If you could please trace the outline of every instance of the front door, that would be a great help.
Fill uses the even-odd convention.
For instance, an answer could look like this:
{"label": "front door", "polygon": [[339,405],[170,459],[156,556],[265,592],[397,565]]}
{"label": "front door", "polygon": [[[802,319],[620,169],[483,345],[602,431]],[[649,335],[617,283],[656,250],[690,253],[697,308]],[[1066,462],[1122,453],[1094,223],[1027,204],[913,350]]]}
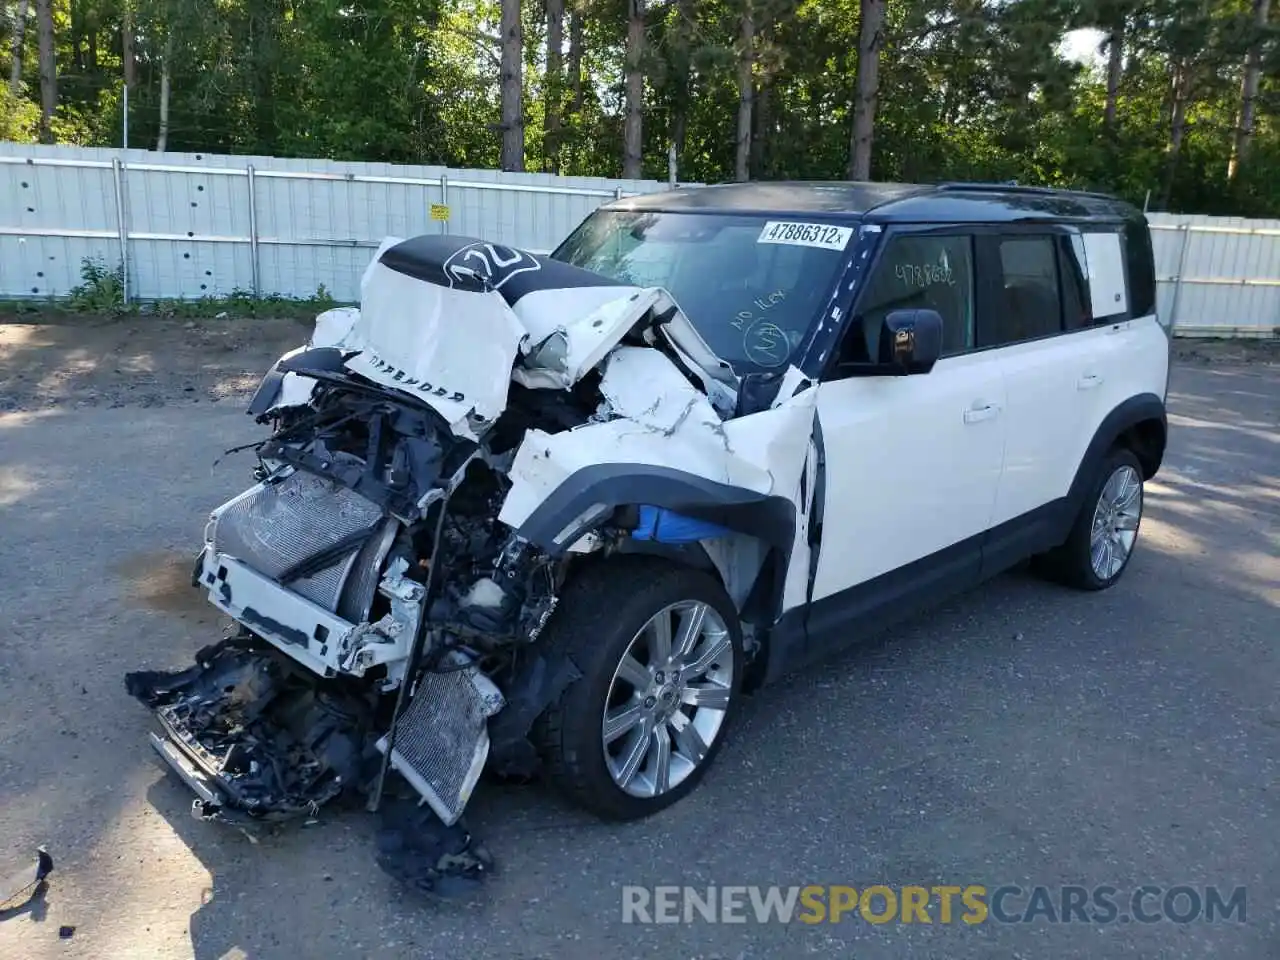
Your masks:
{"label": "front door", "polygon": [[[990,523],[1001,472],[1005,433],[1005,389],[996,354],[975,351],[973,238],[962,233],[903,233],[888,236],[865,284],[832,375],[818,386],[817,412],[825,460],[820,540],[807,617],[811,654],[857,636],[860,619],[870,624],[895,617],[912,596],[933,595],[976,582],[980,568],[980,540]],[[877,357],[880,326],[889,310],[930,307],[943,316],[943,356],[929,373],[907,376],[841,376],[841,369]]]}

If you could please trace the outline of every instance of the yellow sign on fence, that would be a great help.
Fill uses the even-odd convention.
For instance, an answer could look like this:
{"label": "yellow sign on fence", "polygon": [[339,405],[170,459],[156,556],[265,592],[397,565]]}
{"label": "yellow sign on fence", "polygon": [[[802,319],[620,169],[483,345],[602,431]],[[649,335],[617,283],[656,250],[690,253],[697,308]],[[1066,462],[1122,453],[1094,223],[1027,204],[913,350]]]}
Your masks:
{"label": "yellow sign on fence", "polygon": [[450,214],[450,209],[448,205],[442,204],[436,204],[434,203],[430,205],[430,219],[434,221],[448,221]]}

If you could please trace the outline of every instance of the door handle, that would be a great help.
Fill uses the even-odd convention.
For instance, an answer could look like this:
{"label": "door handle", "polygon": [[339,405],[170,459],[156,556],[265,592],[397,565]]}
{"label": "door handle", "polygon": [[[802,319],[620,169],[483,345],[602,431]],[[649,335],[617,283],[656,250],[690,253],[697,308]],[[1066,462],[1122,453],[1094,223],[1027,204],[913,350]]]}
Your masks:
{"label": "door handle", "polygon": [[974,423],[984,421],[992,418],[996,416],[1000,410],[999,406],[990,404],[979,406],[974,406],[964,412],[963,418],[965,423]]}
{"label": "door handle", "polygon": [[1086,390],[1094,388],[1102,384],[1103,378],[1099,375],[1090,373],[1082,375],[1077,382],[1077,388],[1080,390]]}

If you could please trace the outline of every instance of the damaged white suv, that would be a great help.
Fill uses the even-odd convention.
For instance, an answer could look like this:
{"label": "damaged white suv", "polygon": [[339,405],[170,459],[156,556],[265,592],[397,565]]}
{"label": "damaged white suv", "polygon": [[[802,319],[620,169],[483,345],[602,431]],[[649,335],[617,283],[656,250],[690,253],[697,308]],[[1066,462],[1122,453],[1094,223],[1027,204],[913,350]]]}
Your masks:
{"label": "damaged white suv", "polygon": [[197,794],[197,815],[248,824],[307,814],[344,793],[374,806],[396,774],[447,824],[456,824],[483,769],[548,778],[576,802],[609,819],[639,818],[692,790],[723,743],[742,692],[1027,558],[1083,589],[1109,588],[1125,571],[1139,530],[1145,481],[1157,473],[1165,447],[1169,333],[1157,320],[1150,235],[1140,212],[1106,196],[996,185],[773,184],[711,186],[617,201],[598,209],[549,258],[469,238],[431,235],[383,243],[362,278],[361,305],[319,316],[311,344],[285,356],[266,377],[249,411],[274,430],[258,444],[255,484],[211,513],[193,580],[240,628],[181,674],[131,673],[127,685],[161,720],[152,743]]}

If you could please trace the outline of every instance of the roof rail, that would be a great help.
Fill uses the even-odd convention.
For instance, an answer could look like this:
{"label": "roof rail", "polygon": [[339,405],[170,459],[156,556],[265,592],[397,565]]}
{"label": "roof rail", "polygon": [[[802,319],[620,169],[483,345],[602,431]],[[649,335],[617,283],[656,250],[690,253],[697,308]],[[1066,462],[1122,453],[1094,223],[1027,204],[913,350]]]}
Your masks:
{"label": "roof rail", "polygon": [[1048,195],[1065,194],[1109,200],[1119,199],[1113,195],[1105,193],[1064,188],[1043,187],[1020,185],[1015,182],[978,182],[953,181],[936,184],[938,191],[953,192],[992,192],[1019,193],[1033,195]]}

